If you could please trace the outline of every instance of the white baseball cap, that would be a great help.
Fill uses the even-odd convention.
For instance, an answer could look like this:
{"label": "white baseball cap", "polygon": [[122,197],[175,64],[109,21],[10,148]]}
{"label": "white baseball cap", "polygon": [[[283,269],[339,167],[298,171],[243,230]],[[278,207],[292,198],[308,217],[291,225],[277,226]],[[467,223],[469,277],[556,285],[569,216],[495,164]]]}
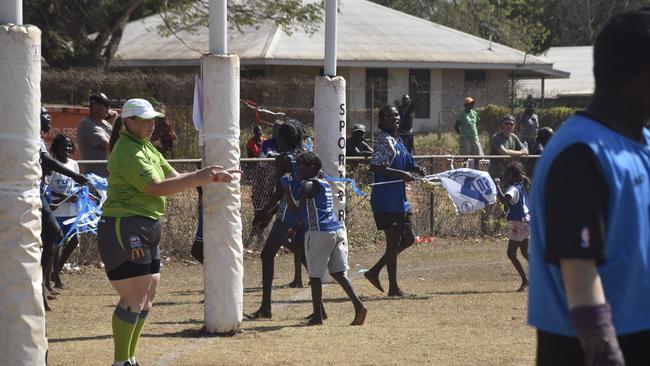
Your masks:
{"label": "white baseball cap", "polygon": [[144,119],[152,119],[156,117],[164,117],[164,114],[159,112],[155,111],[151,103],[146,100],[142,99],[130,99],[123,105],[121,115],[122,118],[126,118],[135,116]]}

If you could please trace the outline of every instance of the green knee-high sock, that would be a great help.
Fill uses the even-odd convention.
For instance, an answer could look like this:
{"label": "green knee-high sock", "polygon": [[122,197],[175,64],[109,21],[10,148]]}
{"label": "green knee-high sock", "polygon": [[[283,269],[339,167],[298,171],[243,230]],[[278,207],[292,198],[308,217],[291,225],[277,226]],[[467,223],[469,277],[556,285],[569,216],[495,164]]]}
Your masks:
{"label": "green knee-high sock", "polygon": [[135,326],[131,340],[130,344],[129,353],[129,358],[133,358],[135,353],[136,348],[138,341],[149,311],[148,310],[144,310],[140,312],[139,317]]}
{"label": "green knee-high sock", "polygon": [[135,327],[138,320],[139,313],[130,312],[130,309],[124,309],[118,305],[117,305],[112,317],[112,325],[114,345],[114,361],[127,361],[129,358],[129,349]]}

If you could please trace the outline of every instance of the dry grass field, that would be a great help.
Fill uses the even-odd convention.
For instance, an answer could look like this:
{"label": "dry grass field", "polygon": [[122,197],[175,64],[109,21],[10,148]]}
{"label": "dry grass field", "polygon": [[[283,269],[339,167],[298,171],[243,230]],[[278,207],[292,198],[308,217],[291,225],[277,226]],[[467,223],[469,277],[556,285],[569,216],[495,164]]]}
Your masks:
{"label": "dry grass field", "polygon": [[[310,295],[304,275],[305,289],[286,288],[292,277],[292,256],[284,254],[277,257],[272,320],[243,321],[241,333],[233,337],[209,337],[201,334],[203,314],[202,299],[202,266],[185,260],[166,260],[162,269],[162,281],[156,302],[143,332],[137,356],[142,365],[289,365],[312,364],[371,365],[405,364],[460,365],[533,365],[535,342],[534,330],[526,325],[526,292],[517,293],[519,278],[505,255],[505,239],[436,239],[431,243],[417,244],[399,257],[401,288],[417,296],[407,299],[390,299],[370,285],[360,273],[365,268],[369,268],[381,254],[383,246],[371,246],[350,251],[350,274],[354,285],[369,309],[365,325],[356,328],[348,325],[354,316],[352,306],[337,285],[329,284],[323,289],[329,318],[323,326],[309,327],[301,325],[302,318],[311,312]],[[112,362],[111,315],[117,299],[101,269],[86,265],[77,273],[66,275],[64,279],[71,286],[52,302],[54,310],[47,314],[50,365],[108,365]],[[261,299],[261,278],[258,254],[248,254],[245,263],[245,312],[253,312]],[[382,282],[387,285],[386,274],[382,272]]]}

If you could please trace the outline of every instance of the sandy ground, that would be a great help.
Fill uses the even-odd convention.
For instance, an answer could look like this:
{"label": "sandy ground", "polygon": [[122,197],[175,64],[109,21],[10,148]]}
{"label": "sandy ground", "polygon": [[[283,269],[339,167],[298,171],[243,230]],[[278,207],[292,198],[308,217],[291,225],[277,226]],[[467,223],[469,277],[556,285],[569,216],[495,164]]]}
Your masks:
{"label": "sandy ground", "polygon": [[[156,303],[150,314],[138,347],[137,357],[142,365],[246,365],[343,364],[366,365],[401,364],[468,365],[532,365],[534,359],[535,337],[533,329],[525,325],[527,292],[517,293],[519,278],[505,255],[506,240],[437,239],[432,243],[418,244],[399,257],[399,275],[402,289],[417,296],[407,299],[390,299],[370,285],[360,273],[371,266],[382,253],[381,247],[352,250],[350,254],[350,278],[369,310],[365,326],[353,327],[348,325],[353,318],[353,309],[342,290],[336,284],[327,284],[323,291],[329,318],[323,326],[309,327],[301,325],[302,318],[311,312],[310,293],[307,287],[307,274],[303,274],[305,289],[294,289],[284,286],[292,280],[292,255],[277,256],[272,320],[243,321],[241,333],[233,337],[206,337],[199,332],[203,324],[202,266],[185,260],[164,261],[162,280]],[[49,355],[50,365],[108,365],[112,362],[111,315],[117,299],[102,269],[86,266],[78,273],[65,275],[64,280],[71,286],[52,302],[54,310],[48,313]],[[256,253],[245,257],[245,312],[252,312],[258,307],[261,296],[261,264]],[[381,280],[387,288],[385,270]]]}

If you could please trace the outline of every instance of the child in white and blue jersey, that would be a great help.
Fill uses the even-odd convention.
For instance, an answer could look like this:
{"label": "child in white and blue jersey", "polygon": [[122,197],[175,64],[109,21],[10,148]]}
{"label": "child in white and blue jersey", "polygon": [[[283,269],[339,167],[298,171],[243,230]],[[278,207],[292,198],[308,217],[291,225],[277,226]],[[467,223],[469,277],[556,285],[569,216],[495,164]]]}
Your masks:
{"label": "child in white and blue jersey", "polygon": [[284,189],[284,194],[289,210],[296,212],[300,210],[307,231],[305,235],[305,251],[312,292],[313,313],[309,318],[308,325],[319,325],[323,323],[322,293],[322,279],[328,270],[332,277],[339,283],[354,305],[355,317],[351,325],[363,325],[368,310],[356,294],[345,272],[349,269],[348,262],[347,238],[345,229],[334,213],[332,192],[329,183],[322,179],[316,178],[322,166],[322,162],[315,153],[309,152],[304,152],[297,156],[297,177],[302,181],[298,194],[298,201],[294,197],[291,189],[292,179],[288,176],[281,177],[280,183]]}
{"label": "child in white and blue jersey", "polygon": [[510,163],[506,168],[504,172],[504,177],[507,188],[505,195],[502,191],[497,179],[498,199],[506,206],[507,214],[507,218],[509,226],[507,255],[520,276],[522,281],[520,286],[517,291],[520,292],[526,288],[528,284],[526,273],[523,268],[517,257],[517,250],[519,249],[523,257],[528,261],[528,245],[530,234],[530,217],[528,205],[528,191],[530,183],[530,179],[526,174],[525,169],[522,163],[516,161]]}

